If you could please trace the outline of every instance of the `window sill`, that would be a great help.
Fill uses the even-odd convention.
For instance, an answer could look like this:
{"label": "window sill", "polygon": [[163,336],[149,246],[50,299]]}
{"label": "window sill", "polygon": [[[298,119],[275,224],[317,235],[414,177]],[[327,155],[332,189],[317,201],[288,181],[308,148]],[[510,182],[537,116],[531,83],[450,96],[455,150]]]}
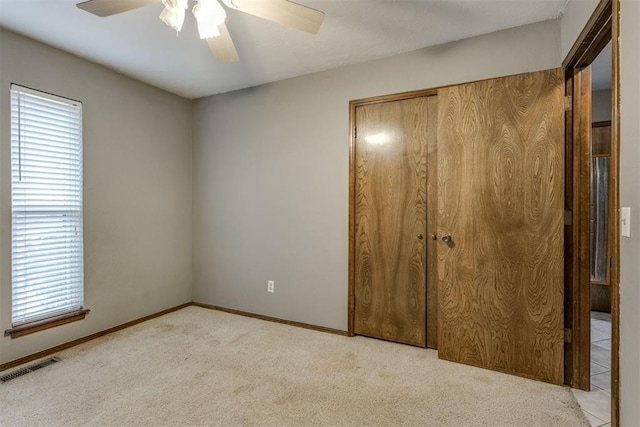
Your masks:
{"label": "window sill", "polygon": [[43,330],[84,319],[90,310],[86,309],[82,309],[46,319],[22,325],[6,330],[5,330],[4,336],[11,336],[12,339],[27,335]]}

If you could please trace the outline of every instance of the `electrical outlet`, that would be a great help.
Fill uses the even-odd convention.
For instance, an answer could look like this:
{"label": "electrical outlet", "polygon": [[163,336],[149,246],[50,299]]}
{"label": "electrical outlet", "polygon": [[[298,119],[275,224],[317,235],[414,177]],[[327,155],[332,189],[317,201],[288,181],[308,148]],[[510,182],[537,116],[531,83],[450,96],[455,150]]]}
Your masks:
{"label": "electrical outlet", "polygon": [[270,293],[274,293],[274,281],[270,280],[268,282],[267,291]]}

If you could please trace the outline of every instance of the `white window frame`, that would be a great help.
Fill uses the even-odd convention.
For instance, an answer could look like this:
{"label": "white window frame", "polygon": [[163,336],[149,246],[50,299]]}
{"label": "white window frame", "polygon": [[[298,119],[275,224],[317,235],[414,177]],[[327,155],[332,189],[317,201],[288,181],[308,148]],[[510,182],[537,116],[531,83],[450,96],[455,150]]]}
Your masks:
{"label": "white window frame", "polygon": [[84,297],[83,202],[83,169],[82,102],[11,84],[11,184],[12,220],[12,327],[15,328],[58,318],[83,310]]}

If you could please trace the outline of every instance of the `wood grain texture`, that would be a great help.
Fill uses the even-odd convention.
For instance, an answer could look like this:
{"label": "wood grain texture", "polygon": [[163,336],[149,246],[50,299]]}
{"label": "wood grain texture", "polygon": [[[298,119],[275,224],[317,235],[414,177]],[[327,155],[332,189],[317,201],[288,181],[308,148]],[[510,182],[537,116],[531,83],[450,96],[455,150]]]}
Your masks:
{"label": "wood grain texture", "polygon": [[[576,266],[574,257],[575,247],[573,232],[573,205],[574,201],[573,182],[574,157],[573,142],[573,109],[565,111],[565,210],[566,216],[569,220],[565,222],[564,233],[564,328],[572,331],[574,323],[574,280]],[[574,351],[574,343],[565,341],[565,349],[564,384],[572,386],[574,375],[574,358],[577,351]],[[572,98],[573,96],[573,74],[572,70],[565,70],[565,95]]]}
{"label": "wood grain texture", "polygon": [[565,385],[589,391],[590,383],[589,373],[590,365],[590,303],[589,290],[591,275],[590,245],[591,241],[591,123],[591,80],[590,67],[566,69],[566,94],[572,98],[571,110],[566,113],[565,140],[566,155],[565,184],[565,209],[571,213],[571,222],[565,225],[565,327],[571,331],[572,340],[565,344]]}
{"label": "wood grain texture", "polygon": [[611,223],[609,240],[611,257],[610,278],[612,301],[612,351],[611,358],[612,362],[611,389],[612,396],[611,407],[612,427],[620,426],[620,374],[619,370],[620,362],[619,356],[620,336],[620,296],[619,292],[620,260],[620,224],[619,211],[620,203],[619,199],[620,191],[619,187],[620,169],[620,118],[619,114],[620,100],[620,0],[604,0],[611,3],[612,17],[612,86],[611,90],[612,104],[610,174],[609,211],[609,218]]}
{"label": "wood grain texture", "polygon": [[220,36],[206,39],[207,44],[215,59],[219,62],[226,63],[239,61],[239,56],[229,33],[228,29],[224,23],[218,27],[220,34]]}
{"label": "wood grain texture", "polygon": [[427,242],[427,304],[426,308],[427,322],[427,347],[437,349],[438,338],[437,333],[438,300],[437,296],[438,282],[438,275],[437,271],[438,259],[437,253],[438,249],[438,241],[431,238],[432,234],[437,237],[438,204],[438,179],[437,136],[438,102],[437,96],[432,96],[427,99],[428,112],[427,117],[428,124],[427,135],[427,234],[425,238]]}
{"label": "wood grain texture", "polygon": [[425,97],[437,96],[438,88],[423,89],[398,93],[375,96],[350,101],[350,106],[357,107],[378,103],[382,103]]}
{"label": "wood grain texture", "polygon": [[67,313],[42,320],[26,324],[6,330],[5,331],[5,336],[11,336],[12,339],[27,335],[44,330],[59,326],[81,320],[83,320],[90,311],[87,309],[82,309]]}
{"label": "wood grain texture", "polygon": [[591,271],[591,124],[592,110],[591,67],[572,70],[573,96],[572,122],[573,152],[573,194],[572,205],[573,219],[572,223],[573,231],[573,270],[572,313],[573,319],[572,330],[573,362],[572,387],[588,391],[590,387],[590,289]]}
{"label": "wood grain texture", "polygon": [[428,103],[426,97],[356,107],[356,126],[357,130],[355,160],[356,173],[355,196],[355,333],[424,347],[426,343],[426,214],[427,148],[426,137],[428,129]]}
{"label": "wood grain texture", "polygon": [[562,66],[566,69],[575,69],[589,66],[611,40],[613,24],[613,0],[600,0],[589,20],[574,43],[563,62]]}
{"label": "wood grain texture", "polygon": [[158,3],[162,0],[91,0],[79,3],[78,2],[77,7],[95,15],[101,17],[105,17],[132,10],[155,3]]}
{"label": "wood grain texture", "polygon": [[604,312],[611,313],[611,287],[607,284],[601,284],[591,283],[590,288],[590,306],[591,310]]}
{"label": "wood grain texture", "polygon": [[349,198],[348,225],[349,229],[348,233],[348,302],[347,306],[348,316],[348,336],[352,337],[355,336],[355,242],[355,206],[356,194],[355,183],[356,167],[355,156],[356,134],[356,113],[357,105],[355,101],[351,101],[349,107],[349,127],[350,131],[349,144]]}
{"label": "wood grain texture", "polygon": [[453,244],[439,243],[438,258],[438,322],[438,350],[441,358],[510,373],[557,384],[563,382],[563,198],[564,80],[562,70],[556,69],[446,88],[439,90],[438,151],[438,233],[452,235]]}
{"label": "wood grain texture", "polygon": [[598,126],[592,126],[592,155],[596,156],[599,155],[611,155],[611,127],[609,123],[609,126],[602,125]]}

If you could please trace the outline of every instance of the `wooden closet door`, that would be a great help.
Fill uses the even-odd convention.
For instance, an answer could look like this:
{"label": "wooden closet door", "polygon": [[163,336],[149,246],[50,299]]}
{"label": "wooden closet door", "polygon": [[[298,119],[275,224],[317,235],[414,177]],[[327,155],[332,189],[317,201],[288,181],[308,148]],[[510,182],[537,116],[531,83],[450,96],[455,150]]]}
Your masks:
{"label": "wooden closet door", "polygon": [[355,251],[355,333],[424,347],[426,343],[426,270],[427,222],[427,135],[430,122],[433,129],[437,119],[434,102],[424,97],[365,105],[356,108],[356,133]]}
{"label": "wooden closet door", "polygon": [[444,88],[439,90],[438,151],[438,279],[438,350],[441,358],[559,384],[563,382],[563,234],[564,81],[562,70],[555,69]]}

